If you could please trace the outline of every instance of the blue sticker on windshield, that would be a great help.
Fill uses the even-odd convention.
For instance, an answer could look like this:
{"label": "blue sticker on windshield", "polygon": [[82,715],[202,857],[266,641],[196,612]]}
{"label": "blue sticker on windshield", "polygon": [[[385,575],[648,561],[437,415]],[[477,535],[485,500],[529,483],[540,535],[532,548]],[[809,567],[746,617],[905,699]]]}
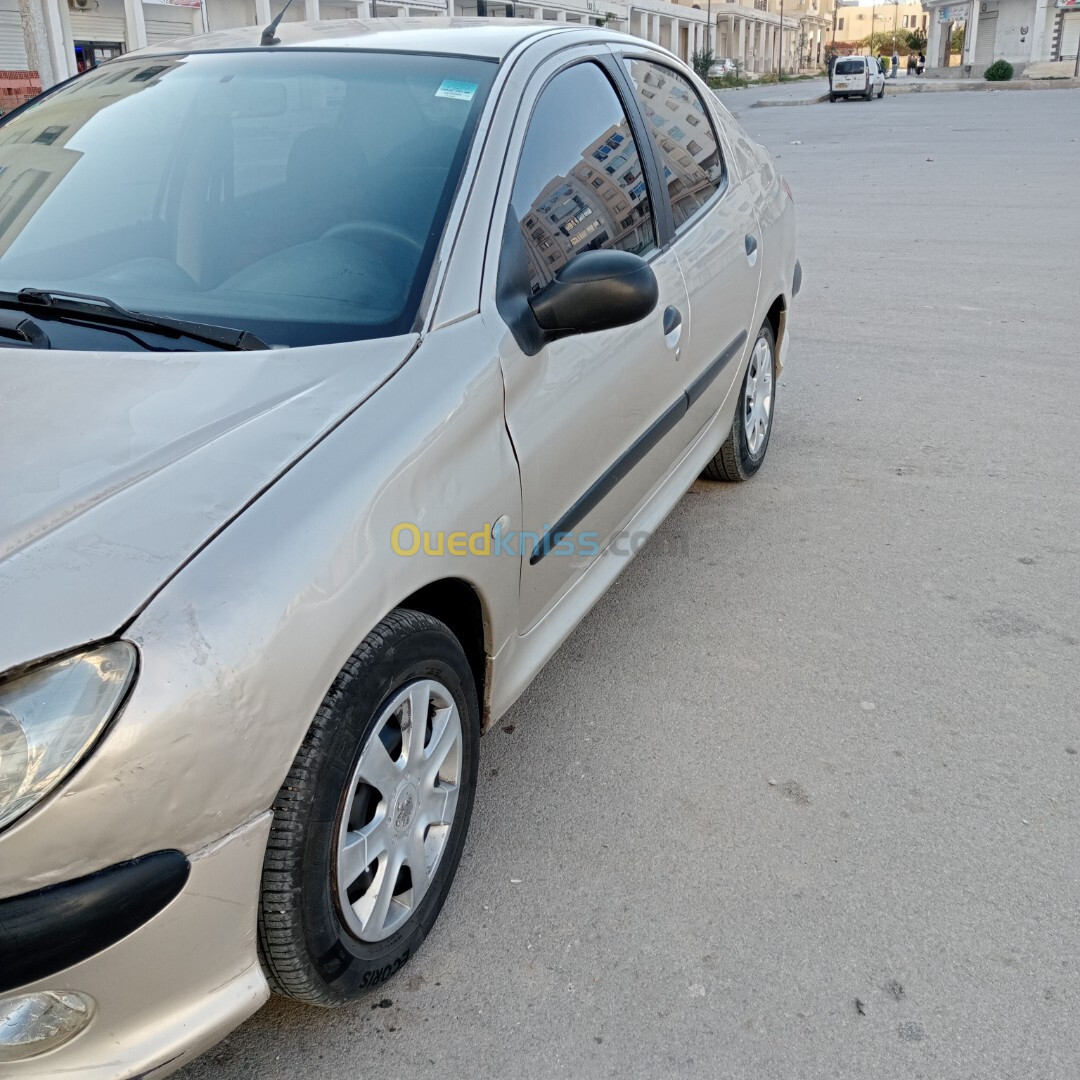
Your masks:
{"label": "blue sticker on windshield", "polygon": [[478,87],[476,83],[467,82],[447,79],[443,81],[435,94],[436,97],[448,98],[465,101],[471,101]]}

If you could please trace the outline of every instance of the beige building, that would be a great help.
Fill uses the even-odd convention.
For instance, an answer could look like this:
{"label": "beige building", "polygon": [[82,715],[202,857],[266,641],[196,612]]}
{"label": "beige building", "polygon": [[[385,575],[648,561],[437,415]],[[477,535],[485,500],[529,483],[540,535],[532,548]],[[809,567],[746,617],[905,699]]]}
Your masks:
{"label": "beige building", "polygon": [[778,14],[782,8],[785,19],[794,18],[797,22],[794,51],[798,59],[798,69],[805,71],[823,66],[825,62],[824,49],[829,42],[836,0],[783,0],[769,0],[769,9]]}
{"label": "beige building", "polygon": [[[921,2],[864,4],[840,1],[835,11],[835,40],[838,45],[852,45],[869,37],[872,33],[888,35],[913,30],[921,30],[924,36],[928,34],[929,18]],[[834,40],[832,28],[828,40]]]}

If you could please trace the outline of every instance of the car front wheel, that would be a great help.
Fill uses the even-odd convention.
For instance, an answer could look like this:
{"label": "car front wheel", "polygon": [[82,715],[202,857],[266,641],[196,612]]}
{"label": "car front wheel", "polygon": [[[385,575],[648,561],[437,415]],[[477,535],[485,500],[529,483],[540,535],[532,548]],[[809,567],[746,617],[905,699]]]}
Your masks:
{"label": "car front wheel", "polygon": [[411,957],[430,930],[444,902],[459,861],[469,823],[476,783],[480,724],[476,687],[461,644],[443,623],[418,611],[398,610],[387,616],[365,639],[336,678],[317,713],[274,804],[274,818],[264,863],[259,919],[259,953],[272,990],[315,1005],[343,1005],[385,981]]}
{"label": "car front wheel", "polygon": [[757,472],[763,462],[771,434],[775,402],[775,340],[771,325],[766,321],[762,326],[755,341],[741,388],[731,431],[719,452],[705,468],[704,475],[709,479],[735,482],[747,480]]}

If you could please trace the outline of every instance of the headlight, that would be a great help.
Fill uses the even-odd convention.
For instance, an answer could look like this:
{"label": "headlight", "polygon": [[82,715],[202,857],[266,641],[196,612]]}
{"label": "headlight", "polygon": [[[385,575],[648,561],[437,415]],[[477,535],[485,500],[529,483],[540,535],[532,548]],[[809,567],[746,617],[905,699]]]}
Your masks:
{"label": "headlight", "polygon": [[136,666],[136,650],[127,642],[113,642],[39,667],[0,682],[0,829],[24,813],[61,782],[74,769],[99,736],[123,698],[131,682]]}

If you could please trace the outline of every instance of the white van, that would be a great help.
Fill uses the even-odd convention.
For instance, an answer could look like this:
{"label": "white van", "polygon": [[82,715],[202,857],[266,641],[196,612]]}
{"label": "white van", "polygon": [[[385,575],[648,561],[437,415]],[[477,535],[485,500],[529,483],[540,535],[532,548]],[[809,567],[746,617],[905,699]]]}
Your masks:
{"label": "white van", "polygon": [[830,80],[830,101],[835,102],[838,97],[861,96],[870,101],[875,94],[880,99],[884,93],[885,78],[875,57],[867,56],[838,57],[835,63]]}

